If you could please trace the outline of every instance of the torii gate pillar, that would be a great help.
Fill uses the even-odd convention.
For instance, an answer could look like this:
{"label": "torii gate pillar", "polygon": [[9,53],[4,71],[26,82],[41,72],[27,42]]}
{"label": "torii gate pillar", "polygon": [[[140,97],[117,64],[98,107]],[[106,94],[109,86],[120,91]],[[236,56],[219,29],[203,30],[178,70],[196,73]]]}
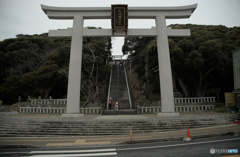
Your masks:
{"label": "torii gate pillar", "polygon": [[80,99],[81,76],[82,57],[82,53],[83,37],[82,38],[83,30],[83,23],[84,21],[82,16],[74,16],[73,24],[72,37],[70,55],[69,74],[68,80],[67,103],[66,113],[68,114],[72,114],[79,113]]}
{"label": "torii gate pillar", "polygon": [[157,36],[157,45],[158,53],[159,73],[160,82],[161,102],[161,113],[158,113],[158,116],[167,116],[165,115],[172,116],[177,116],[180,114],[175,112],[174,101],[173,89],[172,78],[172,73],[170,59],[169,46],[168,41],[168,37],[165,17],[159,14],[156,18]]}
{"label": "torii gate pillar", "polygon": [[[42,5],[41,7],[50,19],[73,19],[73,27],[66,30],[49,30],[49,36],[56,37],[72,37],[69,71],[67,102],[67,114],[71,116],[80,116],[80,98],[81,76],[82,52],[83,36],[94,37],[98,36],[102,37],[104,36],[113,37],[111,36],[119,37],[126,36],[124,32],[116,32],[112,35],[112,29],[91,29],[83,28],[84,19],[111,19],[111,14],[110,12],[111,8],[107,7],[93,7],[87,8],[69,7],[51,7]],[[176,7],[128,7],[128,19],[156,19],[156,28],[148,29],[129,29],[127,36],[157,36],[158,58],[159,66],[161,101],[161,113],[158,113],[158,116],[177,116],[180,114],[175,112],[173,91],[172,74],[171,69],[169,48],[168,41],[168,37],[179,37],[190,36],[190,29],[171,29],[170,27],[166,27],[166,19],[170,19],[189,18],[196,8],[198,4]]]}

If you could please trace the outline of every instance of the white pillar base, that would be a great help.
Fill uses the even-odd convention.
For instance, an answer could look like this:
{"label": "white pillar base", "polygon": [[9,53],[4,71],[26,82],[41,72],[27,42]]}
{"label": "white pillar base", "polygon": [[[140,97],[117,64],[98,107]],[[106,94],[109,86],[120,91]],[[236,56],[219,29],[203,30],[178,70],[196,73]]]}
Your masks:
{"label": "white pillar base", "polygon": [[65,117],[69,118],[74,117],[83,117],[85,115],[83,114],[62,114],[61,117]]}
{"label": "white pillar base", "polygon": [[180,116],[180,113],[178,112],[163,112],[161,113],[157,113],[157,116],[165,117],[169,117]]}

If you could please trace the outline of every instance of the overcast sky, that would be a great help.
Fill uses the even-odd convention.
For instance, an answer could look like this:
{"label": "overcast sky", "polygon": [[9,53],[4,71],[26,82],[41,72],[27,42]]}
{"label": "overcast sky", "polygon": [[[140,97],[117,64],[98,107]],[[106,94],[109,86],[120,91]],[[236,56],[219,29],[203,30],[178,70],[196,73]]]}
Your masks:
{"label": "overcast sky", "polygon": [[[240,0],[0,0],[0,41],[10,38],[15,38],[17,34],[30,34],[28,35],[46,33],[50,29],[65,29],[72,26],[72,20],[52,20],[48,19],[47,15],[42,11],[40,4],[52,6],[69,7],[109,7],[113,4],[128,4],[129,7],[135,7],[139,6],[148,7],[179,6],[190,5],[198,3],[198,7],[189,19],[185,19],[167,20],[167,25],[174,24],[184,24],[188,23],[192,24],[211,25],[224,25],[228,27],[240,26]],[[129,28],[150,28],[155,25],[154,20],[129,20]],[[111,24],[110,20],[84,20],[84,26],[93,26],[105,28],[111,28]],[[121,54],[121,49],[123,42],[123,38],[113,38],[113,50],[114,54]]]}

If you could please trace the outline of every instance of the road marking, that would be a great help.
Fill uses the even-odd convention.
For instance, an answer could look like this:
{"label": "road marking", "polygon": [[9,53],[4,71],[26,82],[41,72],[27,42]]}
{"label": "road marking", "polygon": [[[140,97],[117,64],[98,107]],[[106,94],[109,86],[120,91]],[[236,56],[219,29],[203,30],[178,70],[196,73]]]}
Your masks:
{"label": "road marking", "polygon": [[25,154],[29,152],[27,152],[0,152],[0,154]]}
{"label": "road marking", "polygon": [[117,156],[116,148],[114,149],[100,149],[78,150],[62,150],[56,151],[58,150],[52,151],[33,151],[29,152],[30,157],[77,157],[75,156],[81,157],[100,156]]}
{"label": "road marking", "polygon": [[48,155],[49,154],[43,155],[34,155],[30,157],[84,157],[99,156],[117,156],[117,153],[115,152],[109,152],[107,153],[97,153],[83,154],[62,154]]}
{"label": "road marking", "polygon": [[28,153],[31,154],[40,154],[40,153],[44,154],[48,154],[61,153],[79,153],[94,152],[105,152],[116,151],[116,149],[96,149],[92,150],[69,150],[55,151],[32,151]]}
{"label": "road marking", "polygon": [[240,140],[240,138],[236,138],[234,139],[226,139],[222,140],[208,141],[201,142],[189,143],[178,144],[168,145],[158,146],[146,147],[130,148],[126,148],[116,149],[120,151],[131,150],[147,149],[158,148],[173,147],[181,146],[192,145],[202,144],[215,143],[220,142],[231,141]]}
{"label": "road marking", "polygon": [[79,145],[97,145],[108,144],[112,143],[110,141],[106,141],[92,142],[86,142],[86,139],[81,139],[79,140],[75,140],[75,142],[73,143],[49,143],[45,145],[48,146],[64,146]]}

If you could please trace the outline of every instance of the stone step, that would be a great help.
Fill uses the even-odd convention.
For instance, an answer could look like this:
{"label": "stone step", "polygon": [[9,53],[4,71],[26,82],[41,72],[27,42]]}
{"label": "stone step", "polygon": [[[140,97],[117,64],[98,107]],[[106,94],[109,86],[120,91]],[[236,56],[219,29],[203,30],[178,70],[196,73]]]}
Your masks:
{"label": "stone step", "polygon": [[17,125],[10,125],[12,124],[6,125],[1,125],[0,128],[35,128],[33,129],[42,128],[108,128],[108,127],[112,128],[116,127],[116,128],[135,127],[167,127],[172,126],[172,127],[188,125],[194,126],[198,125],[219,124],[231,123],[232,121],[204,121],[200,122],[182,122],[174,123],[176,122],[170,123],[157,123],[159,124],[153,123],[145,123],[141,124],[137,123],[133,123],[129,124],[125,123],[118,123],[116,122],[112,124],[111,123],[109,124],[89,125],[85,124],[86,125],[77,124],[79,125],[71,124],[56,124],[52,123],[46,124],[48,123],[43,124],[39,123],[35,124]]}
{"label": "stone step", "polygon": [[[188,127],[192,128],[196,128],[212,126],[230,124],[234,122],[232,121],[239,118],[239,116],[219,116],[217,117],[203,117],[188,119],[190,118],[173,118],[151,119],[133,120],[129,119],[123,120],[91,120],[87,121],[69,120],[38,120],[30,119],[32,120],[22,119],[0,119],[0,137],[6,137],[17,136],[21,137],[45,136],[81,136],[104,135],[118,135],[129,134],[129,130],[132,129],[134,133],[141,133],[160,132],[177,130],[181,129],[185,129]],[[128,110],[124,111],[127,112]]]}
{"label": "stone step", "polygon": [[[116,130],[114,131],[88,131],[84,132],[80,131],[76,132],[66,132],[62,131],[56,132],[54,129],[52,132],[46,131],[33,131],[19,132],[21,131],[16,132],[16,131],[14,132],[0,133],[0,136],[3,137],[26,137],[43,136],[88,136],[105,135],[118,135],[129,134],[129,130],[121,131]],[[175,129],[168,128],[170,129],[158,130],[139,130],[133,129],[133,133],[145,133],[158,132],[175,131],[181,129],[187,129],[185,128],[173,128]],[[202,127],[206,127],[208,126],[204,126]],[[190,128],[194,128],[196,127],[192,127]]]}
{"label": "stone step", "polygon": [[136,110],[124,109],[119,109],[117,114],[117,111],[112,109],[113,110],[103,110],[102,115],[137,115],[137,111]]}
{"label": "stone step", "polygon": [[184,128],[188,126],[192,127],[209,126],[217,125],[221,125],[222,124],[213,123],[210,123],[206,124],[199,124],[191,125],[187,124],[181,125],[177,125],[171,126],[173,125],[157,126],[145,126],[145,128],[142,126],[134,126],[126,127],[128,126],[114,127],[88,127],[84,128],[78,127],[73,128],[69,127],[68,128],[60,127],[55,127],[47,128],[46,126],[44,127],[36,128],[28,127],[30,126],[16,128],[12,127],[8,128],[0,128],[1,131],[7,130],[11,131],[11,130],[15,131],[22,130],[37,130],[46,131],[57,130],[55,131],[62,130],[60,131],[69,130],[83,131],[98,130],[106,130],[104,131],[111,130],[125,130],[127,128],[133,128],[137,130],[158,130],[158,129],[162,130],[172,128]]}
{"label": "stone step", "polygon": [[232,122],[230,121],[203,121],[199,122],[195,121],[197,122],[183,122],[161,123],[155,124],[157,123],[145,123],[141,124],[137,123],[133,123],[129,124],[125,123],[117,123],[116,125],[116,122],[112,124],[113,123],[103,124],[99,124],[95,125],[91,124],[83,124],[85,125],[80,124],[74,125],[76,124],[64,124],[66,123],[60,124],[56,124],[52,123],[46,124],[48,123],[43,124],[39,123],[34,124],[16,125],[11,124],[5,125],[1,125],[0,128],[11,128],[13,127],[24,128],[25,126],[37,128],[44,127],[54,127],[71,128],[76,128],[93,127],[117,127],[130,126],[134,126],[138,127],[143,126],[143,127],[154,126],[170,126],[187,125],[210,124],[218,124]]}
{"label": "stone step", "polygon": [[[115,128],[99,129],[93,128],[79,129],[65,129],[61,128],[49,129],[31,129],[27,128],[19,129],[1,129],[1,133],[0,134],[7,133],[27,133],[32,132],[33,134],[36,133],[50,134],[55,133],[93,133],[103,132],[108,133],[122,133],[129,132],[130,129],[132,129],[136,132],[154,131],[158,131],[158,132],[170,130],[183,129],[188,127],[188,125],[184,125],[186,126],[165,127],[158,127],[140,128],[132,127],[126,128],[128,127],[122,128]],[[201,125],[201,127],[204,127],[211,126],[213,125]],[[200,126],[191,126],[191,128],[197,128]]]}
{"label": "stone step", "polygon": [[14,123],[8,122],[10,123],[2,123],[0,127],[1,128],[15,128],[15,127],[19,128],[30,127],[35,128],[52,127],[52,128],[56,127],[61,128],[59,127],[66,128],[82,128],[89,127],[87,128],[93,127],[97,128],[106,127],[120,127],[131,126],[142,127],[140,126],[146,127],[159,126],[163,126],[165,127],[169,125],[170,126],[192,125],[196,125],[213,124],[217,124],[230,123],[234,120],[226,120],[213,119],[209,120],[204,120],[184,121],[177,121],[161,122],[163,121],[155,122],[143,122],[145,121],[137,122],[122,122],[108,121],[104,123],[103,122],[97,123],[98,122],[93,123],[89,122],[81,123],[61,122],[62,123],[48,122],[44,122],[42,123],[40,122],[20,124]]}
{"label": "stone step", "polygon": [[2,132],[7,131],[19,132],[20,131],[24,132],[25,131],[42,131],[49,132],[54,131],[59,132],[66,131],[79,132],[79,131],[81,132],[86,131],[84,132],[95,131],[104,131],[106,132],[110,130],[111,131],[119,131],[128,129],[143,130],[161,130],[174,129],[185,128],[189,126],[192,127],[200,127],[211,126],[220,125],[222,124],[213,123],[210,123],[206,124],[199,124],[191,125],[187,124],[181,125],[177,125],[171,126],[173,125],[157,126],[128,126],[110,127],[88,127],[84,128],[78,127],[73,128],[69,127],[66,128],[62,127],[50,127],[52,128],[46,127],[34,128],[27,126],[19,128],[14,127],[6,128],[0,128],[1,133]]}
{"label": "stone step", "polygon": [[[116,121],[111,121],[111,119],[107,119],[110,120],[105,122],[96,120],[95,122],[71,122],[50,122],[52,121],[44,122],[32,122],[20,123],[12,122],[8,121],[8,123],[2,122],[0,126],[1,127],[13,126],[14,128],[15,126],[19,127],[28,125],[29,126],[38,126],[36,127],[45,126],[56,126],[73,127],[77,127],[96,126],[94,127],[101,126],[122,126],[123,124],[126,125],[130,126],[133,125],[139,126],[156,125],[176,125],[191,124],[195,124],[199,123],[201,124],[214,122],[217,123],[224,123],[233,121],[235,119],[208,119],[190,120],[192,121],[187,120],[167,121],[160,121],[162,120],[156,121],[152,121],[150,122],[142,120],[136,121],[135,122],[130,120],[130,122],[118,120],[120,121],[116,123]],[[106,112],[116,112],[111,110]],[[124,111],[124,112],[128,112],[128,111]],[[133,112],[131,111],[129,111],[129,112]]]}

